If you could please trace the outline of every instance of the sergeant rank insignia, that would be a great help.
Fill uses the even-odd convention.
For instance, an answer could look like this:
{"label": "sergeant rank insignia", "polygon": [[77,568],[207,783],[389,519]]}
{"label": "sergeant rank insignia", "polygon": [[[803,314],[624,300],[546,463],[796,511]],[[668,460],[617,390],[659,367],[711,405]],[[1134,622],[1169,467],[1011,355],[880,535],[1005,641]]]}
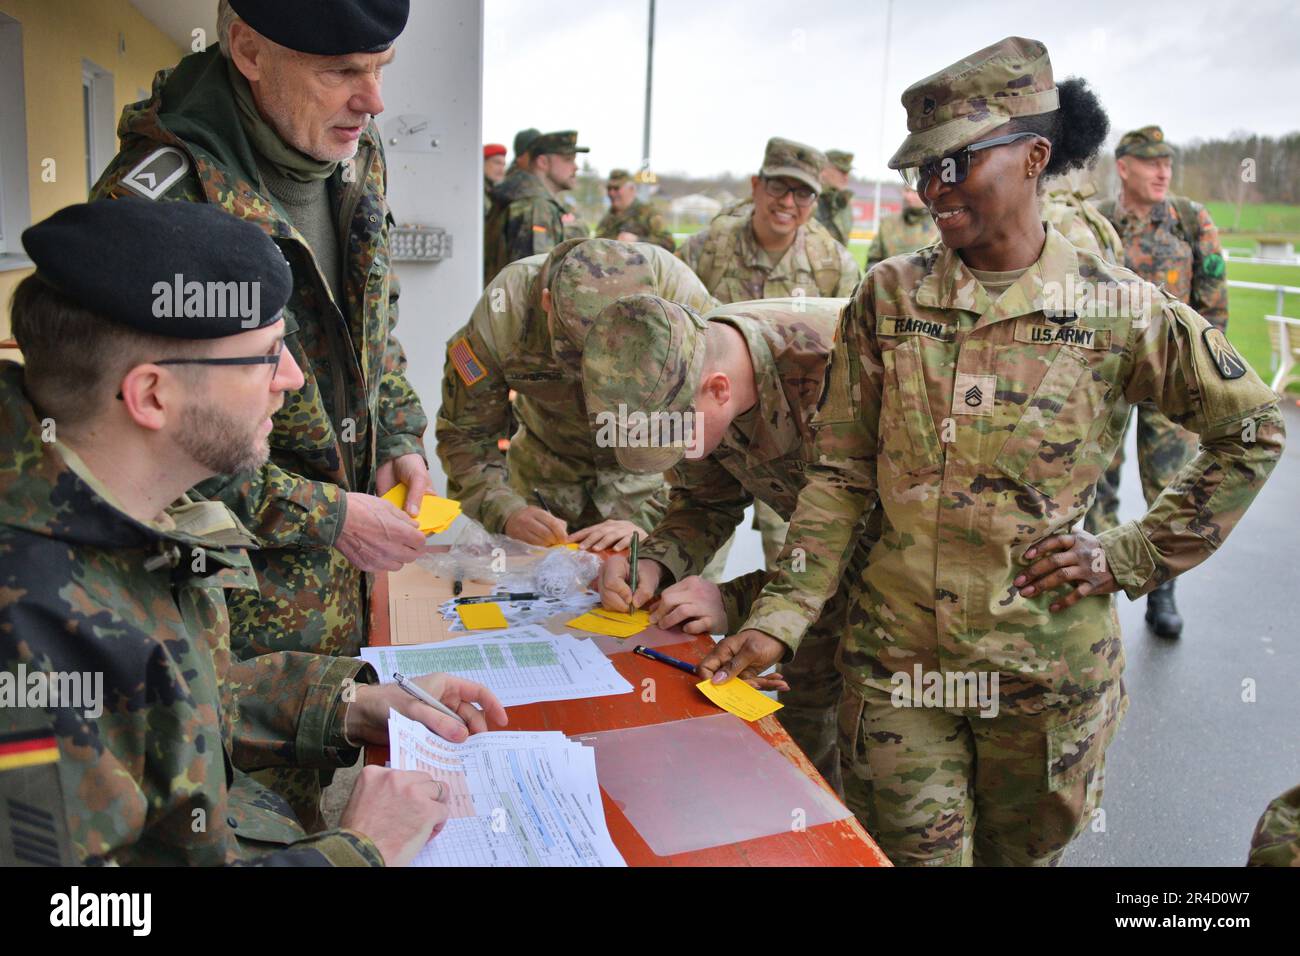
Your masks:
{"label": "sergeant rank insignia", "polygon": [[1229,380],[1237,379],[1245,375],[1247,367],[1220,329],[1211,327],[1203,330],[1203,340],[1222,378]]}

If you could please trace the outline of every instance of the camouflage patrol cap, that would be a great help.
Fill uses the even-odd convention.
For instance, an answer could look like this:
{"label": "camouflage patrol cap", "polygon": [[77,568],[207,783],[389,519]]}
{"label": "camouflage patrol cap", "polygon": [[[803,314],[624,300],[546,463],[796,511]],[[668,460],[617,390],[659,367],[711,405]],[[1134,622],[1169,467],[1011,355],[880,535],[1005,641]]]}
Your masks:
{"label": "camouflage patrol cap", "polygon": [[534,157],[549,154],[572,155],[579,152],[590,152],[589,147],[577,145],[578,133],[574,131],[558,131],[539,135],[533,142],[529,151]]}
{"label": "camouflage patrol cap", "polygon": [[1157,125],[1150,125],[1124,134],[1115,150],[1115,157],[1132,156],[1140,158],[1174,157],[1176,151],[1164,138],[1162,129]]}
{"label": "camouflage patrol cap", "polygon": [[825,154],[829,164],[846,174],[851,173],[854,156],[853,153],[840,150],[828,150]]}
{"label": "camouflage patrol cap", "polygon": [[772,137],[767,144],[760,174],[767,178],[786,177],[795,179],[807,185],[819,194],[822,187],[820,175],[827,162],[825,154],[811,146],[779,137]]}
{"label": "camouflage patrol cap", "polygon": [[631,175],[626,169],[615,169],[610,172],[607,183],[607,187],[620,187],[633,179]]}
{"label": "camouflage patrol cap", "polygon": [[908,136],[887,164],[896,170],[935,160],[978,140],[1015,117],[1043,114],[1058,109],[1059,99],[1047,50],[1040,41],[1011,36],[970,55],[907,87],[900,99],[907,112]]}
{"label": "camouflage patrol cap", "polygon": [[689,308],[649,293],[624,296],[601,311],[589,331],[582,359],[582,381],[588,412],[595,424],[611,423],[615,457],[622,467],[634,473],[665,472],[683,458],[691,437],[681,429],[664,431],[657,423],[692,420],[675,417],[691,410],[705,363],[707,326],[703,318]]}
{"label": "camouflage patrol cap", "polygon": [[578,238],[561,243],[552,250],[543,264],[540,274],[540,288],[549,289],[552,307],[549,322],[553,353],[562,364],[575,369],[580,365],[584,341],[593,322],[602,309],[622,296],[642,292],[655,292],[657,288],[655,270],[645,248],[637,244],[608,239],[586,239]]}
{"label": "camouflage patrol cap", "polygon": [[514,153],[516,157],[529,152],[534,142],[541,134],[539,130],[535,128],[527,128],[517,132],[514,138],[513,143]]}

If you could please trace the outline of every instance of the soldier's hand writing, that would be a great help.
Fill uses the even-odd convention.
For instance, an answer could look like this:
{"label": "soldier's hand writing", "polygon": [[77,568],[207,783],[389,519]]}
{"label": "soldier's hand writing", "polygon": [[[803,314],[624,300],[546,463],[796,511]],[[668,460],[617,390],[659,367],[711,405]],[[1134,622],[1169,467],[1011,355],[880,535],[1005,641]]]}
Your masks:
{"label": "soldier's hand writing", "polygon": [[379,496],[384,495],[398,483],[407,485],[407,495],[403,509],[412,517],[418,517],[423,497],[433,490],[426,462],[420,454],[411,453],[391,460],[378,467],[375,475],[376,491]]}
{"label": "soldier's hand writing", "polygon": [[636,595],[632,594],[628,578],[630,569],[628,555],[616,554],[610,556],[604,561],[598,581],[598,589],[603,606],[608,609],[621,612],[628,612],[642,607],[653,598],[661,579],[663,568],[658,562],[648,559],[638,560],[638,581]]}
{"label": "soldier's hand writing", "polygon": [[410,516],[390,502],[374,496],[349,491],[343,528],[334,546],[356,567],[365,572],[396,571],[425,552],[425,540]]}
{"label": "soldier's hand writing", "polygon": [[626,550],[630,548],[632,536],[636,535],[643,540],[647,537],[647,533],[629,521],[610,519],[572,533],[567,540],[578,544],[584,550],[592,551],[609,550]]}
{"label": "soldier's hand writing", "polygon": [[720,591],[717,585],[699,576],[690,576],[664,590],[660,596],[660,601],[650,613],[651,624],[666,630],[680,625],[687,634],[711,634],[726,630],[726,614]]}
{"label": "soldier's hand writing", "polygon": [[483,685],[445,673],[434,673],[416,677],[411,680],[465,720],[468,728],[417,699],[395,684],[361,685],[356,688],[356,698],[346,710],[346,729],[349,740],[379,744],[388,744],[388,721],[390,708],[413,720],[418,721],[443,738],[455,742],[463,742],[469,735],[507,726],[507,716],[504,708],[495,694]]}
{"label": "soldier's hand writing", "polygon": [[1012,582],[1021,595],[1027,597],[1064,586],[1069,588],[1068,592],[1049,606],[1049,611],[1058,612],[1072,606],[1084,597],[1108,594],[1120,589],[1110,570],[1098,537],[1081,529],[1068,534],[1049,537],[1026,550],[1024,560],[1033,562]]}
{"label": "soldier's hand writing", "polygon": [[507,519],[503,530],[507,536],[525,543],[545,547],[564,543],[567,535],[567,526],[564,521],[543,509],[532,506],[526,506],[513,514]]}
{"label": "soldier's hand writing", "polygon": [[373,765],[363,767],[338,826],[365,835],[374,843],[383,857],[386,866],[407,866],[428,841],[442,828],[450,813],[447,803],[447,785],[422,771],[394,770]]}
{"label": "soldier's hand writing", "polygon": [[697,667],[697,674],[717,684],[724,683],[732,677],[738,677],[758,689],[786,691],[790,689],[781,674],[775,673],[762,677],[758,675],[782,659],[786,650],[785,644],[775,638],[758,630],[749,629],[724,638]]}

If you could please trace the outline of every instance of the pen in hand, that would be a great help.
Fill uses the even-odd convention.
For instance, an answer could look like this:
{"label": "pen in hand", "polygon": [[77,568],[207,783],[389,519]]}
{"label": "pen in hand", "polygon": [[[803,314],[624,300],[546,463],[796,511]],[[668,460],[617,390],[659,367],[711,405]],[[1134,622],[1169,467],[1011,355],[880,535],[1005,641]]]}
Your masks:
{"label": "pen in hand", "polygon": [[461,716],[412,682],[399,672],[394,672],[393,679],[400,688],[412,696],[443,714],[456,720],[468,728],[468,724]]}

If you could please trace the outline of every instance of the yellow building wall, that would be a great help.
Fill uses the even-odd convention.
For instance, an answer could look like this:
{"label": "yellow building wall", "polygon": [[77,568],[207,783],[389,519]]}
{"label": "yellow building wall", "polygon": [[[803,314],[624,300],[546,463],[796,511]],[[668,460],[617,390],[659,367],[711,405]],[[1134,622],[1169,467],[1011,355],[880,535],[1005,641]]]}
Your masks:
{"label": "yellow building wall", "polygon": [[[160,69],[173,65],[189,50],[183,50],[126,0],[0,0],[0,11],[21,23],[25,93],[31,222],[39,222],[61,208],[87,199],[85,170],[87,158],[82,87],[82,62],[85,58],[114,76],[115,118],[125,106],[151,91],[154,74]],[[0,271],[0,338],[9,338],[9,301],[12,290],[31,270]],[[56,180],[43,182],[41,162],[48,157],[56,161]],[[125,53],[119,53],[119,34],[125,39]]]}

